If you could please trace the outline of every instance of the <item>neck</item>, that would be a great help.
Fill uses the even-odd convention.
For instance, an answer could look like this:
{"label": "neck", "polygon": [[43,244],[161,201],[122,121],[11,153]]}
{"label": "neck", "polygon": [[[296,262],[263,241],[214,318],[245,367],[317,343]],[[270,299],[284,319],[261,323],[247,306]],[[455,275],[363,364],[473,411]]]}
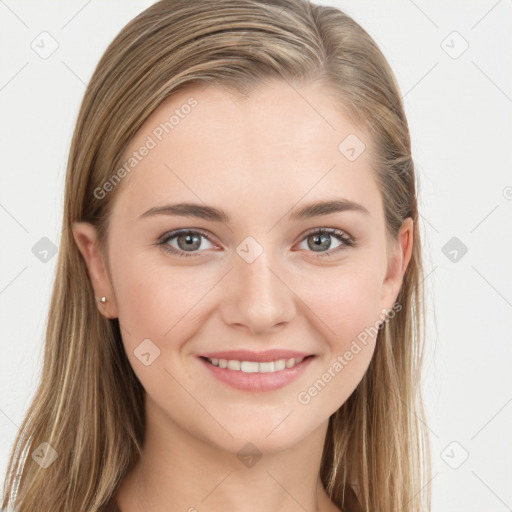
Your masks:
{"label": "neck", "polygon": [[321,458],[327,427],[327,422],[296,445],[283,451],[261,454],[260,458],[243,457],[200,439],[176,425],[146,396],[146,431],[142,454],[137,464],[122,482],[116,498],[117,504],[122,512],[163,512],[208,510],[212,512],[242,510],[246,512],[291,512],[299,509],[318,512],[339,512],[327,495],[319,477]]}

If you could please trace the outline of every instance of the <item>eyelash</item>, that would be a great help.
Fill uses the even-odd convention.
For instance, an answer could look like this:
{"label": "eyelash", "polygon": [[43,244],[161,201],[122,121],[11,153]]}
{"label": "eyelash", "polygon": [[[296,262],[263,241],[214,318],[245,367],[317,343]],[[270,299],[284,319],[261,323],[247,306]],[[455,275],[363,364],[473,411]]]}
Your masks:
{"label": "eyelash", "polygon": [[[356,246],[355,240],[343,231],[333,228],[319,228],[305,234],[301,241],[310,236],[315,234],[320,235],[325,234],[333,236],[343,243],[337,249],[316,254],[316,258],[323,257],[331,257],[337,254],[338,252],[347,248]],[[199,234],[211,242],[207,234],[199,230],[193,230],[187,229],[169,233],[164,235],[158,240],[157,245],[162,247],[163,250],[179,257],[193,257],[200,256],[200,253],[188,252],[178,250],[168,245],[168,241],[181,235],[192,234]]]}

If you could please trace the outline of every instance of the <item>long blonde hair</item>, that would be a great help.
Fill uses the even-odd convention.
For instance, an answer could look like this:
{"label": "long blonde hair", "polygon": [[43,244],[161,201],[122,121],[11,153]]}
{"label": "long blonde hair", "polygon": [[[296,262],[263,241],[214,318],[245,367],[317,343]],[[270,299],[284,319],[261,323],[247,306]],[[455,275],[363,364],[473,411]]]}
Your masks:
{"label": "long blonde hair", "polygon": [[[424,413],[421,396],[421,373],[424,337],[423,279],[415,177],[408,126],[399,90],[391,68],[373,40],[354,20],[336,8],[312,4],[306,0],[161,0],[142,12],[120,31],[103,55],[88,85],[78,116],[68,160],[62,230],[56,276],[49,311],[41,381],[18,434],[10,457],[2,507],[16,505],[16,510],[42,512],[107,510],[120,483],[141,454],[145,422],[143,390],[124,352],[118,319],[107,319],[99,313],[85,264],[72,235],[72,223],[85,220],[97,226],[101,245],[106,241],[109,215],[120,185],[101,200],[93,192],[112,176],[129,141],[159,104],[173,93],[193,83],[215,83],[244,96],[267,79],[278,78],[293,83],[323,80],[346,113],[368,128],[377,146],[379,162],[377,178],[383,198],[388,235],[395,238],[404,218],[413,218],[413,252],[397,301],[403,309],[379,330],[375,352],[363,379],[348,400],[330,417],[321,466],[321,479],[332,501],[343,511],[430,511],[430,458],[429,438],[423,426]],[[57,460],[45,468],[33,457],[35,450],[51,451],[56,450]]]}

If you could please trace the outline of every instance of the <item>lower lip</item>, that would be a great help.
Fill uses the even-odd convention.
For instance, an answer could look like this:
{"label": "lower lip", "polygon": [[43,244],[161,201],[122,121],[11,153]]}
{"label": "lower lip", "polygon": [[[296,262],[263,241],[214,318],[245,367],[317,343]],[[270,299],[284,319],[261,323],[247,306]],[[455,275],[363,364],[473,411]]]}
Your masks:
{"label": "lower lip", "polygon": [[291,368],[286,368],[283,370],[275,372],[255,373],[247,373],[237,370],[232,370],[225,368],[221,368],[213,365],[207,360],[201,357],[199,358],[202,363],[212,374],[215,377],[221,381],[237,389],[245,391],[256,392],[277,390],[291,383],[301,375],[309,365],[314,356],[309,356],[300,363]]}

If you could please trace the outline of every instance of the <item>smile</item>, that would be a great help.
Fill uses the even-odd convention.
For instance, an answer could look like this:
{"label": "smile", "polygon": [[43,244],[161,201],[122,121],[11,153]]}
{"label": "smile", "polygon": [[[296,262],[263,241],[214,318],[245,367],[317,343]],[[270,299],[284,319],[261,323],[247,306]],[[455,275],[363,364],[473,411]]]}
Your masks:
{"label": "smile", "polygon": [[281,359],[273,361],[264,362],[246,361],[233,360],[210,358],[206,358],[213,366],[246,373],[271,373],[281,371],[287,368],[287,369],[292,368],[304,360],[304,358],[299,358]]}
{"label": "smile", "polygon": [[243,391],[256,392],[274,391],[289,385],[303,374],[316,357],[311,355],[299,358],[278,359],[270,361],[254,361],[212,358],[203,355],[197,359],[202,362],[203,367],[216,379],[229,386]]}

